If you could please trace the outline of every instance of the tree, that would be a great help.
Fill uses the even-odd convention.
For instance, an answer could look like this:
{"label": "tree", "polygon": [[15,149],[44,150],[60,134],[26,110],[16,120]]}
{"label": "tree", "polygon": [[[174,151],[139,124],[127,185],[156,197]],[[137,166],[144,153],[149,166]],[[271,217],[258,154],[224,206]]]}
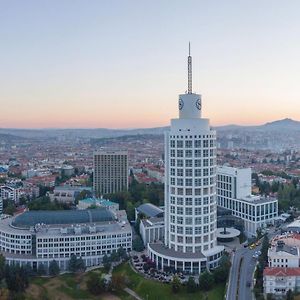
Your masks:
{"label": "tree", "polygon": [[72,254],[69,261],[68,266],[69,271],[72,272],[76,272],[77,270],[77,257],[73,254]]}
{"label": "tree", "polygon": [[85,264],[82,258],[77,258],[76,255],[72,254],[69,261],[68,266],[69,271],[74,273],[78,271],[84,271],[85,269]]}
{"label": "tree", "polygon": [[60,272],[59,266],[56,260],[52,260],[49,265],[49,275],[52,276],[57,276]]}
{"label": "tree", "polygon": [[90,290],[88,291],[94,295],[98,295],[106,291],[106,280],[97,274],[92,272],[89,275],[89,277],[86,284],[87,284],[87,289]]}
{"label": "tree", "polygon": [[172,290],[174,293],[178,293],[180,289],[180,286],[181,284],[179,279],[178,276],[174,275],[172,281]]}
{"label": "tree", "polygon": [[289,289],[286,296],[286,300],[293,300],[294,298],[294,296],[292,290]]}
{"label": "tree", "polygon": [[187,289],[188,293],[194,293],[196,291],[197,287],[196,283],[195,282],[194,277],[190,276],[187,283]]}
{"label": "tree", "polygon": [[118,248],[117,253],[118,251],[119,258],[123,260],[127,260],[128,256],[125,249],[123,247],[119,247],[121,248]]}
{"label": "tree", "polygon": [[140,252],[144,250],[144,245],[142,241],[141,237],[137,236],[133,241],[132,246],[134,251]]}
{"label": "tree", "polygon": [[213,272],[214,281],[217,283],[223,282],[227,280],[229,274],[231,263],[228,254],[225,254],[220,258],[219,265]]}
{"label": "tree", "polygon": [[105,254],[103,257],[103,260],[102,260],[105,271],[108,272],[110,269],[111,265],[111,261],[109,257]]}
{"label": "tree", "polygon": [[29,283],[29,279],[27,273],[23,267],[19,267],[19,265],[11,265],[13,266],[6,265],[5,268],[5,279],[7,286],[7,287],[10,291],[18,293],[18,292],[22,292],[27,288]]}
{"label": "tree", "polygon": [[5,263],[5,258],[1,253],[0,255],[0,282],[5,276],[5,268],[6,264]]}
{"label": "tree", "polygon": [[38,264],[37,273],[37,275],[42,276],[46,274],[46,269],[44,264],[43,263],[39,263],[41,264]]}
{"label": "tree", "polygon": [[200,275],[199,280],[199,286],[201,290],[203,290],[207,291],[211,289],[214,283],[214,279],[213,275],[209,272],[207,271],[205,271]]}

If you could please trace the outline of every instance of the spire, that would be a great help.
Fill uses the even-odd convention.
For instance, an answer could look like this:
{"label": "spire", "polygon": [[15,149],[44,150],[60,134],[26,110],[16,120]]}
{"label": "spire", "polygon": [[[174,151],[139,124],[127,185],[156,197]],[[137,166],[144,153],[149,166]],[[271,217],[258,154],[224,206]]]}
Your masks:
{"label": "spire", "polygon": [[190,41],[189,44],[189,49],[188,64],[188,93],[191,94],[192,92],[192,58],[190,54],[191,54],[190,51]]}

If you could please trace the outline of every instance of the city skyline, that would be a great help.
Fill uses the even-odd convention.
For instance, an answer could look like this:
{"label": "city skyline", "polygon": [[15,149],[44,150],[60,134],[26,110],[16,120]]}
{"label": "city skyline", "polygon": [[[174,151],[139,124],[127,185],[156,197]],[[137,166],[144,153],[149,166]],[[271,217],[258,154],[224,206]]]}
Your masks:
{"label": "city skyline", "polygon": [[65,1],[46,3],[31,1],[24,3],[15,1],[1,4],[0,19],[0,35],[2,45],[0,80],[2,84],[0,94],[1,112],[0,127],[9,128],[127,128],[159,127],[167,125],[170,118],[177,117],[177,94],[187,90],[186,73],[186,55],[188,51],[188,42],[191,41],[194,67],[194,91],[201,94],[205,103],[203,109],[204,116],[209,116],[213,126],[229,124],[255,125],[287,117],[300,120],[300,110],[295,109],[299,101],[300,90],[297,80],[300,74],[299,44],[300,22],[297,15],[300,4],[293,0],[284,6],[280,1],[253,1],[248,4],[232,1],[217,4],[194,1],[168,3],[122,2],[116,0],[115,4],[90,1],[88,6],[82,1]]}

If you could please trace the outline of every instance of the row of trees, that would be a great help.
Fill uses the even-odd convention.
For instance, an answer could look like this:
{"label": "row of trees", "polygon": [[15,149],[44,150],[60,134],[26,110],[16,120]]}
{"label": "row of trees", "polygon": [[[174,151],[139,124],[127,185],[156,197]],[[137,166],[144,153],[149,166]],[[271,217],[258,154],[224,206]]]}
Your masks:
{"label": "row of trees", "polygon": [[106,272],[108,272],[110,269],[113,262],[125,261],[129,259],[128,255],[127,254],[125,249],[121,247],[116,251],[113,251],[109,256],[105,254],[103,258],[103,265]]}
{"label": "row of trees", "polygon": [[264,299],[263,292],[263,272],[264,268],[268,265],[268,256],[269,240],[267,235],[265,235],[262,242],[261,253],[261,254],[258,259],[258,262],[255,273],[255,277],[256,281],[254,289],[255,296],[257,300],[262,300]]}
{"label": "row of trees", "polygon": [[129,187],[128,191],[121,192],[110,194],[104,196],[119,204],[120,209],[125,209],[129,220],[134,220],[135,216],[135,212],[134,209],[141,204],[149,202],[155,205],[163,205],[164,201],[164,185],[161,183],[152,183],[149,185],[139,183],[135,180],[133,175],[131,173],[131,183]]}
{"label": "row of trees", "polygon": [[[298,187],[299,178],[293,178],[290,184],[286,184],[278,182],[274,182],[271,184],[268,182],[261,182],[258,177],[259,176],[255,173],[251,175],[255,182],[256,186],[259,188],[260,194],[268,195],[271,193],[277,193],[279,204],[279,209],[285,211],[292,207],[296,207],[294,208],[300,209],[300,190]],[[262,172],[263,174],[268,175],[276,175],[288,179],[292,179],[287,174],[283,172],[279,173],[275,173],[267,170]]]}
{"label": "row of trees", "polygon": [[[231,265],[230,260],[228,254],[225,254],[220,260],[219,265],[216,269],[211,272],[207,271],[207,270],[200,274],[199,279],[199,285],[196,284],[194,277],[190,276],[187,282],[187,290],[189,293],[193,293],[197,291],[199,289],[205,291],[212,289],[215,283],[217,284],[219,283],[226,282],[229,275],[230,267]],[[181,285],[179,278],[175,275],[174,277],[173,275],[172,286],[172,291],[175,293],[179,292]]]}

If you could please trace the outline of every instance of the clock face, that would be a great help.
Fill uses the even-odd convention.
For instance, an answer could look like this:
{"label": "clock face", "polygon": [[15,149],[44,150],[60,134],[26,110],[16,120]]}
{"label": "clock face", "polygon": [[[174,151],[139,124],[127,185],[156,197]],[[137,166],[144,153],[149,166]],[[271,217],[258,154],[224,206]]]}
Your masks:
{"label": "clock face", "polygon": [[201,101],[199,97],[196,102],[196,106],[198,110],[201,110]]}
{"label": "clock face", "polygon": [[184,105],[184,103],[182,99],[180,97],[179,99],[179,110],[183,110],[182,109]]}

